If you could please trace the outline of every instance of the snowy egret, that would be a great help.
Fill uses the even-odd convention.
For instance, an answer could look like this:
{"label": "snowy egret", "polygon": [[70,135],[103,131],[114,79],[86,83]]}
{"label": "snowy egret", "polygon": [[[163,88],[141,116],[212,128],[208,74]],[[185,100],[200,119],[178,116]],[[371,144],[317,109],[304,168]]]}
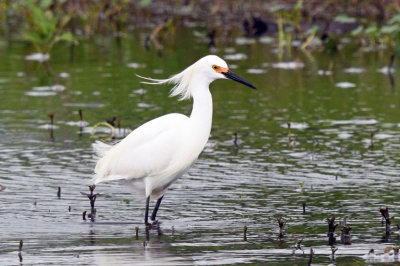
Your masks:
{"label": "snowy egret", "polygon": [[101,157],[95,168],[95,175],[92,181],[96,184],[103,181],[120,180],[126,180],[137,191],[146,196],[145,225],[150,226],[148,219],[150,199],[158,199],[150,219],[156,224],[156,215],[166,190],[175,180],[183,175],[194,163],[202,151],[209,137],[212,123],[212,98],[208,85],[216,79],[231,79],[255,89],[254,85],[230,71],[225,61],[214,55],[209,55],[200,59],[180,73],[166,79],[155,79],[140,77],[145,79],[147,84],[174,84],[169,96],[180,96],[180,100],[193,98],[193,106],[190,118],[182,114],[174,113],[165,115],[152,120],[140,126],[118,143],[114,145],[110,145],[99,142],[94,143],[94,148]]}

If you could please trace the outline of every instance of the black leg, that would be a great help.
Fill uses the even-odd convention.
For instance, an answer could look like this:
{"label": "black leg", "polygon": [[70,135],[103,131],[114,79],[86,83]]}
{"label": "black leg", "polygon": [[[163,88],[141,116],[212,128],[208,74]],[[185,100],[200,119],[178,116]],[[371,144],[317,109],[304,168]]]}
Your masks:
{"label": "black leg", "polygon": [[[149,226],[146,226],[146,231],[145,229],[146,236],[146,240],[148,243],[149,239],[149,234],[150,236],[149,232],[149,228],[150,230]],[[146,241],[145,243],[144,241],[143,245],[147,245]]]}
{"label": "black leg", "polygon": [[164,196],[163,196],[158,199],[152,214],[151,219],[153,221],[155,221],[157,212],[160,206],[162,200]]}
{"label": "black leg", "polygon": [[146,200],[146,204],[145,219],[145,225],[148,225],[149,224],[148,221],[149,205],[150,200],[150,196],[148,196]]}

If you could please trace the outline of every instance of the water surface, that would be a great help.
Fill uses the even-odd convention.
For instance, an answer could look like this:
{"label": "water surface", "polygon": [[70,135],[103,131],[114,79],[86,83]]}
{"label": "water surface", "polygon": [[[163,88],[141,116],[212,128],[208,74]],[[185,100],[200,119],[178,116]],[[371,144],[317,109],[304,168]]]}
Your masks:
{"label": "water surface", "polygon": [[[228,41],[212,52],[227,59],[233,70],[260,88],[257,92],[227,80],[216,81],[211,86],[214,102],[214,110],[212,136],[196,164],[167,191],[157,218],[162,221],[159,231],[153,229],[147,242],[143,225],[144,199],[133,195],[123,183],[113,182],[99,185],[95,191],[102,194],[96,201],[97,216],[95,223],[82,220],[82,211],[90,211],[89,201],[79,193],[87,191],[96,161],[91,145],[97,138],[108,139],[109,128],[96,128],[96,135],[92,136],[93,128],[97,123],[117,117],[121,128],[115,132],[119,138],[146,121],[169,112],[191,113],[191,102],[180,102],[168,96],[169,87],[142,85],[135,74],[163,78],[178,72],[199,58],[210,53],[206,44],[191,36],[189,30],[177,34],[177,40],[173,47],[166,46],[160,57],[153,49],[146,51],[140,34],[124,38],[120,51],[113,38],[96,38],[91,41],[83,41],[76,47],[74,61],[70,63],[69,48],[62,45],[55,47],[47,66],[24,60],[24,56],[33,52],[32,48],[17,40],[0,48],[0,140],[0,184],[6,188],[0,192],[0,264],[19,264],[18,249],[19,241],[23,240],[22,256],[24,264],[93,265],[172,264],[196,264],[203,265],[240,263],[303,264],[309,261],[310,247],[314,250],[313,262],[326,264],[332,261],[339,263],[397,261],[397,257],[383,253],[386,246],[399,246],[396,218],[392,223],[392,234],[386,239],[379,209],[387,205],[391,215],[398,216],[400,121],[398,78],[394,74],[394,87],[387,75],[377,71],[388,64],[390,51],[367,52],[347,46],[337,54],[292,52],[279,57],[273,44]],[[328,243],[326,218],[334,216],[338,222],[345,219],[352,230],[351,246],[340,244],[340,225],[335,232],[337,250],[333,259]],[[282,217],[286,222],[284,238],[280,239],[277,217]],[[48,115],[53,112],[56,116],[52,133]],[[301,238],[304,252],[293,248]],[[80,129],[79,109],[83,111],[84,126]],[[247,242],[243,240],[243,226],[248,227]],[[234,132],[238,137],[238,146],[234,146]],[[135,235],[135,226],[139,226],[139,239]],[[57,197],[57,188],[61,186],[61,198]],[[371,248],[375,250],[375,256],[367,255]],[[350,86],[337,86],[343,82],[354,84]],[[303,214],[303,202],[307,208]]]}

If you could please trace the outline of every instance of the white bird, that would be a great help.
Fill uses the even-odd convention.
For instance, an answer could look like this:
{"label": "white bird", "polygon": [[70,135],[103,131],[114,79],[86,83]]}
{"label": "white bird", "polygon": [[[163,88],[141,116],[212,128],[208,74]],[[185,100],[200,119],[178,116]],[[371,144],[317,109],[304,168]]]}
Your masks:
{"label": "white bird", "polygon": [[171,91],[169,96],[180,96],[180,100],[193,99],[193,107],[190,117],[177,113],[168,114],[152,120],[142,125],[133,131],[121,141],[113,146],[98,142],[93,145],[98,154],[102,156],[95,167],[95,175],[92,181],[96,184],[104,181],[119,180],[127,180],[133,188],[146,197],[145,225],[152,226],[148,222],[149,203],[151,199],[158,199],[150,219],[156,223],[156,215],[166,190],[169,186],[186,172],[194,163],[202,151],[209,138],[212,122],[212,97],[208,85],[215,80],[228,78],[256,89],[252,84],[229,70],[226,62],[217,56],[209,55],[200,59],[180,73],[166,79],[155,79],[140,77],[149,81],[145,84],[175,84]]}

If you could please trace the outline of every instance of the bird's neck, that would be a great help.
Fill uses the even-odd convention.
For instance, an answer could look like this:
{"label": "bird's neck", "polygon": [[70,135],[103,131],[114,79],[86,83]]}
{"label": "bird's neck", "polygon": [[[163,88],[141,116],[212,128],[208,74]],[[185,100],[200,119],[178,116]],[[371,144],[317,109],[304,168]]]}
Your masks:
{"label": "bird's neck", "polygon": [[200,80],[193,83],[195,87],[191,88],[193,99],[193,107],[192,112],[190,116],[190,120],[192,120],[197,130],[200,130],[208,138],[211,130],[212,118],[213,107],[212,98],[211,94],[209,90],[209,86],[210,82],[204,80]]}

